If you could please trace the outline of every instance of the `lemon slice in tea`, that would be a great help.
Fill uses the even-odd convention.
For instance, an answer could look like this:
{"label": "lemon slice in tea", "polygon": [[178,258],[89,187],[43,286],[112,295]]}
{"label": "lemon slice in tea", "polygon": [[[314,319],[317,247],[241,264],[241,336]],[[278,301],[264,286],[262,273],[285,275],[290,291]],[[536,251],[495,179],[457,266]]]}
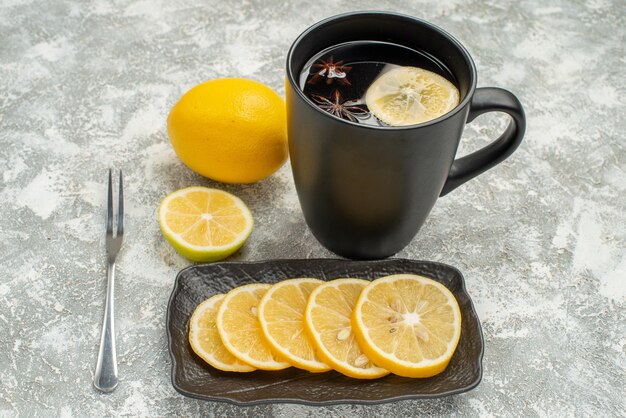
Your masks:
{"label": "lemon slice in tea", "polygon": [[450,81],[436,73],[418,67],[396,67],[380,75],[368,89],[365,96],[366,105],[376,118],[391,126],[403,126],[423,123],[441,116],[454,108],[458,105],[460,95],[458,90]]}

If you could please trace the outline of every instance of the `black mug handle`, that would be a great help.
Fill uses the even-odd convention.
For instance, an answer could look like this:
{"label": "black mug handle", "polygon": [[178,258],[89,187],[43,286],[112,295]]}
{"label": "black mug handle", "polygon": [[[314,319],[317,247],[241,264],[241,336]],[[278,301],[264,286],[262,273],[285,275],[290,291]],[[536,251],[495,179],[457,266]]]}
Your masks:
{"label": "black mug handle", "polygon": [[524,135],[526,124],[525,114],[522,106],[517,97],[508,91],[500,88],[489,87],[476,89],[470,105],[470,109],[468,114],[467,123],[471,122],[478,116],[486,112],[499,111],[509,114],[512,119],[505,131],[498,139],[481,149],[471,154],[454,161],[452,165],[446,182],[440,194],[443,196],[474,177],[493,167],[504,160],[512,154],[520,144]]}

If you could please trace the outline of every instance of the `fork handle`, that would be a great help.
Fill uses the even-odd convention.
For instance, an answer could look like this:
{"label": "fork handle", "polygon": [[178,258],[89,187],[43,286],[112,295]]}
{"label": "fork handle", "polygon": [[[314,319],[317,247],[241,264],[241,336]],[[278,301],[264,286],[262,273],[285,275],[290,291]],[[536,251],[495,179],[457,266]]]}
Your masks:
{"label": "fork handle", "polygon": [[116,352],[114,318],[114,295],[115,263],[109,261],[107,267],[107,287],[105,301],[105,307],[101,335],[100,344],[95,373],[94,378],[94,386],[99,390],[103,392],[112,392],[118,384],[118,378]]}

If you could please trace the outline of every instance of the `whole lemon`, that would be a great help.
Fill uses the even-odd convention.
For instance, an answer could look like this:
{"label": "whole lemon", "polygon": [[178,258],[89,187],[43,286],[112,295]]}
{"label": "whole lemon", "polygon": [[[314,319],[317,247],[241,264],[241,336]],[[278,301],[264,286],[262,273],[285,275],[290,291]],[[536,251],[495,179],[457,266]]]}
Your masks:
{"label": "whole lemon", "polygon": [[183,163],[192,170],[204,176],[221,182],[232,183],[252,183],[267,177],[276,171],[286,161],[288,153],[285,104],[282,98],[270,88],[256,81],[239,78],[224,78],[207,81],[194,87],[182,96],[172,109],[168,117],[168,133],[174,150]]}

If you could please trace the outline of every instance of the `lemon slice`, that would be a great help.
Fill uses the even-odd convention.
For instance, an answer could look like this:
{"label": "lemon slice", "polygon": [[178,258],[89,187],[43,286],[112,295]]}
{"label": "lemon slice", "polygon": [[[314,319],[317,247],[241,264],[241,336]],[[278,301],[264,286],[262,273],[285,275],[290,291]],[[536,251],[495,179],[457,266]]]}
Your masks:
{"label": "lemon slice", "polygon": [[332,369],[317,357],[315,349],[304,329],[304,313],[309,295],[316,287],[325,282],[312,278],[289,279],[278,283],[271,287],[263,297],[259,305],[259,320],[264,334],[272,348],[283,358],[296,367],[313,372],[324,372]]}
{"label": "lemon slice", "polygon": [[361,379],[373,379],[388,375],[388,371],[374,365],[361,349],[356,340],[352,330],[351,319],[353,308],[361,292],[370,282],[365,280],[357,279],[337,279],[320,285],[312,291],[309,297],[305,313],[305,326],[317,350],[319,357],[336,370],[345,375]]}
{"label": "lemon slice", "polygon": [[180,254],[193,261],[207,262],[220,260],[230,255],[239,249],[251,233],[253,225],[253,218],[248,208],[238,197],[223,191],[202,187],[190,187],[176,191],[165,197],[160,206],[158,216],[159,224],[165,237]]}
{"label": "lemon slice", "polygon": [[362,291],[353,311],[352,322],[357,340],[365,353],[378,365],[398,375],[408,377],[430,377],[442,372],[448,364],[457,346],[461,332],[461,316],[458,304],[452,293],[442,284],[430,279],[415,275],[404,274],[388,276],[375,280]]}
{"label": "lemon slice", "polygon": [[266,284],[249,284],[232,289],[225,297],[218,311],[216,323],[219,334],[226,348],[239,360],[259,369],[266,370],[280,370],[288,367],[291,365],[279,359],[265,340],[258,317],[258,306],[262,297],[272,285]]}
{"label": "lemon slice", "polygon": [[229,352],[222,342],[216,327],[216,319],[218,310],[224,297],[224,294],[217,294],[198,305],[191,317],[190,322],[189,341],[192,348],[195,353],[210,365],[220,370],[236,372],[247,372],[254,371],[255,368],[240,361]]}
{"label": "lemon slice", "polygon": [[436,73],[416,67],[395,67],[381,75],[368,89],[365,96],[366,105],[376,118],[391,126],[404,126],[422,123],[436,118],[448,112],[459,104],[459,91],[450,81]]}

